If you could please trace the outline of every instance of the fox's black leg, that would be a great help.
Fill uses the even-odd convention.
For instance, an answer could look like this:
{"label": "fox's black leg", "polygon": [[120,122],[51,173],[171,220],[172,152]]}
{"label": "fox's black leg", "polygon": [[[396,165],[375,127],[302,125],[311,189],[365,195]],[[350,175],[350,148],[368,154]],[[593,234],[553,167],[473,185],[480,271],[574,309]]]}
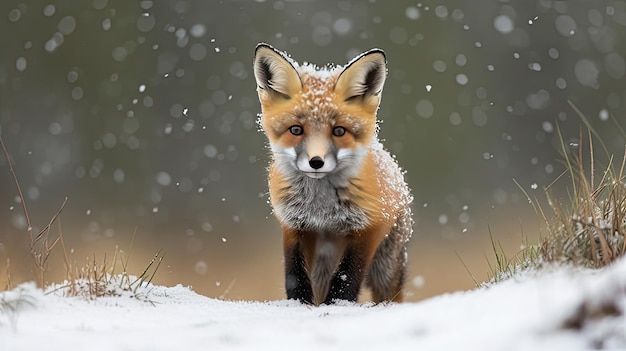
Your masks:
{"label": "fox's black leg", "polygon": [[307,275],[303,256],[298,242],[295,242],[293,245],[285,247],[285,285],[287,297],[289,299],[296,299],[304,303],[312,304],[313,300],[313,296],[310,281]]}
{"label": "fox's black leg", "polygon": [[353,302],[356,302],[358,297],[363,279],[364,265],[364,261],[363,259],[354,248],[348,247],[344,256],[331,283],[330,290],[324,303],[328,304],[333,302],[333,300],[345,300]]}

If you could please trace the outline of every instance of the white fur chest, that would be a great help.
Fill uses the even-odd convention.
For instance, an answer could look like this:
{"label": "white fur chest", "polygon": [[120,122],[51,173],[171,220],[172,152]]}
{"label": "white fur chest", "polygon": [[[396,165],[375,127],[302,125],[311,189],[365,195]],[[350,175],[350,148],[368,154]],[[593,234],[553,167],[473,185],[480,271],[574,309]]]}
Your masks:
{"label": "white fur chest", "polygon": [[272,199],[275,214],[283,223],[292,228],[305,231],[328,232],[344,235],[352,231],[364,229],[369,223],[366,213],[351,201],[340,198],[339,193],[346,190],[334,186],[333,177],[329,176],[321,179],[315,179],[302,175],[296,175],[292,180],[290,187],[280,199]]}

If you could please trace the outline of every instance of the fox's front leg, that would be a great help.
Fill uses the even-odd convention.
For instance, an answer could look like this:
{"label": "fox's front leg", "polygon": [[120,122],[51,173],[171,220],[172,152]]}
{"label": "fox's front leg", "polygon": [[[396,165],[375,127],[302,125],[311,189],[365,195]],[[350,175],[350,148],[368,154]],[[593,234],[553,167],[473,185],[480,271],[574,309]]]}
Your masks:
{"label": "fox's front leg", "polygon": [[353,246],[347,248],[343,258],[332,281],[327,297],[324,303],[329,304],[336,300],[344,300],[352,302],[356,302],[358,298],[364,276],[366,257],[365,258],[362,251]]}
{"label": "fox's front leg", "polygon": [[385,225],[379,225],[351,235],[344,255],[334,277],[325,303],[330,303],[334,300],[345,300],[353,302],[357,301],[364,280],[378,246],[384,237],[388,229]]}
{"label": "fox's front leg", "polygon": [[297,231],[287,229],[283,229],[283,239],[285,274],[285,286],[287,298],[298,300],[303,303],[313,304],[313,294],[310,281],[307,273],[307,269]]}

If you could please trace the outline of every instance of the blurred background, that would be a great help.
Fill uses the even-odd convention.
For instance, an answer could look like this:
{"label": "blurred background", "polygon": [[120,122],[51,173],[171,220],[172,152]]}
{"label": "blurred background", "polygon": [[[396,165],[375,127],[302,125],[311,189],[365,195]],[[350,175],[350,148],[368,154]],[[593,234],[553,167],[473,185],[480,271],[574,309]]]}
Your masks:
{"label": "blurred background", "polygon": [[[415,197],[416,226],[410,246],[408,300],[417,300],[444,292],[470,288],[487,277],[488,261],[493,259],[490,235],[511,255],[518,251],[524,237],[536,242],[542,224],[514,179],[529,195],[544,199],[544,189],[564,171],[559,129],[569,153],[589,144],[578,139],[583,123],[567,101],[576,106],[602,138],[608,152],[596,143],[598,167],[606,166],[610,153],[621,159],[626,141],[617,125],[626,126],[626,3],[622,1],[396,1],[302,1],[100,0],[76,1],[4,0],[0,2],[0,133],[12,157],[35,234],[48,223],[67,196],[60,220],[68,252],[78,263],[112,254],[116,245],[130,257],[130,271],[139,273],[160,248],[167,253],[154,281],[164,285],[183,284],[209,296],[236,299],[279,299],[284,297],[280,230],[268,204],[265,170],[268,160],[267,141],[256,125],[259,109],[251,67],[255,45],[264,41],[290,53],[299,62],[343,64],[362,51],[378,46],[387,52],[389,72],[380,109],[381,138],[403,167]],[[7,256],[10,260],[12,282],[34,279],[25,219],[6,159],[0,156],[0,286],[6,286]],[[63,279],[62,255],[57,251],[50,257],[48,281]],[[556,192],[565,190],[566,180],[553,186]]]}

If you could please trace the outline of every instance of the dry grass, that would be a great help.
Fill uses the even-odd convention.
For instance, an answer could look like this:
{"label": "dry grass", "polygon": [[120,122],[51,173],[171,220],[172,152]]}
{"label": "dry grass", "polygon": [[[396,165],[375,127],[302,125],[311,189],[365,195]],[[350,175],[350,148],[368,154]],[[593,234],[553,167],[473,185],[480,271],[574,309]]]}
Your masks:
{"label": "dry grass", "polygon": [[[6,284],[3,290],[11,290],[13,288],[13,284],[11,274],[11,262],[9,257],[6,257],[6,263],[5,272],[6,280]],[[1,292],[2,290],[3,289],[0,289]]]}
{"label": "dry grass", "polygon": [[[133,234],[128,255],[124,255],[122,251],[116,248],[111,261],[105,255],[101,263],[94,256],[86,259],[85,264],[81,265],[70,259],[64,240],[60,217],[67,202],[67,197],[47,224],[37,235],[33,235],[33,229],[25,200],[7,148],[0,135],[0,144],[9,168],[20,202],[26,222],[31,256],[34,264],[37,286],[42,289],[47,288],[45,276],[50,258],[56,248],[60,245],[64,264],[66,277],[64,283],[50,286],[49,292],[61,291],[65,296],[79,296],[91,299],[107,296],[119,296],[125,294],[133,297],[146,298],[145,288],[149,286],[160,266],[165,255],[160,249],[145,268],[142,273],[137,276],[129,274],[127,269],[130,255],[136,232]],[[7,265],[6,269],[7,285],[4,290],[9,290],[13,288],[10,271],[10,260],[7,256]],[[12,311],[11,304],[7,304],[0,301],[0,313],[7,314]],[[56,227],[56,232],[52,229]]]}
{"label": "dry grass", "polygon": [[[537,245],[524,244],[522,250],[513,257],[507,257],[501,247],[492,240],[495,261],[490,270],[491,281],[495,282],[509,278],[524,270],[539,268],[545,264],[570,264],[581,267],[598,268],[608,265],[626,254],[626,152],[617,163],[604,145],[602,145],[608,160],[603,168],[599,168],[594,150],[594,134],[598,140],[596,132],[588,125],[588,146],[583,145],[582,131],[579,136],[580,143],[573,153],[568,151],[568,147],[562,142],[561,150],[564,160],[565,170],[554,182],[544,189],[547,202],[547,208],[537,197],[532,197],[518,184],[537,214],[544,222],[545,230]],[[560,198],[553,193],[554,187],[566,178],[572,182],[566,186],[568,196]],[[564,140],[559,129],[560,140]],[[583,156],[588,156],[587,164]],[[602,170],[597,175],[597,169]]]}
{"label": "dry grass", "polygon": [[553,213],[553,219],[545,220],[549,233],[539,246],[541,258],[548,262],[571,262],[575,264],[593,268],[606,266],[626,253],[625,239],[626,233],[626,190],[625,175],[626,155],[625,153],[616,168],[612,155],[598,180],[595,173],[593,142],[590,131],[589,136],[589,150],[590,160],[589,168],[585,170],[581,145],[573,159],[563,150],[569,176],[572,182],[570,189],[570,197],[565,204],[548,195],[548,200]]}
{"label": "dry grass", "polygon": [[61,291],[66,296],[79,296],[88,299],[110,296],[128,296],[147,300],[150,285],[164,257],[164,253],[158,251],[139,276],[128,274],[128,256],[124,257],[123,251],[116,247],[113,257],[109,260],[106,255],[100,263],[94,256],[86,258],[84,265],[79,265],[75,262],[71,263],[66,257],[66,278],[65,282],[51,286],[49,292]]}
{"label": "dry grass", "polygon": [[[133,234],[127,255],[116,246],[112,260],[108,260],[105,253],[102,263],[98,263],[96,256],[86,258],[84,266],[70,260],[61,234],[61,244],[63,249],[66,274],[66,281],[54,287],[53,291],[60,290],[67,296],[80,296],[90,299],[107,296],[119,296],[126,294],[138,298],[145,298],[146,294],[139,289],[149,287],[165,255],[161,250],[157,252],[139,276],[129,275],[128,270],[128,262],[136,234],[136,230]],[[59,232],[62,232],[59,223]]]}
{"label": "dry grass", "polygon": [[[489,277],[487,285],[496,282],[504,281],[521,273],[535,267],[540,260],[538,247],[537,245],[529,244],[526,239],[524,239],[519,251],[511,257],[508,257],[500,243],[494,240],[490,233],[492,248],[494,255],[494,260],[492,264],[489,259],[487,259],[488,267],[488,277]],[[482,283],[475,284],[478,286],[484,285]]]}
{"label": "dry grass", "polygon": [[[30,247],[30,254],[33,260],[37,277],[37,282],[40,287],[43,287],[45,283],[45,275],[47,268],[48,261],[53,250],[60,240],[60,236],[51,240],[50,235],[50,231],[53,225],[58,219],[67,201],[66,197],[59,209],[44,228],[35,237],[33,234],[33,228],[23,193],[17,176],[13,167],[13,163],[4,143],[0,135],[0,147],[1,147],[9,167],[9,170],[18,194],[26,223]],[[11,274],[7,272],[8,277]]]}

